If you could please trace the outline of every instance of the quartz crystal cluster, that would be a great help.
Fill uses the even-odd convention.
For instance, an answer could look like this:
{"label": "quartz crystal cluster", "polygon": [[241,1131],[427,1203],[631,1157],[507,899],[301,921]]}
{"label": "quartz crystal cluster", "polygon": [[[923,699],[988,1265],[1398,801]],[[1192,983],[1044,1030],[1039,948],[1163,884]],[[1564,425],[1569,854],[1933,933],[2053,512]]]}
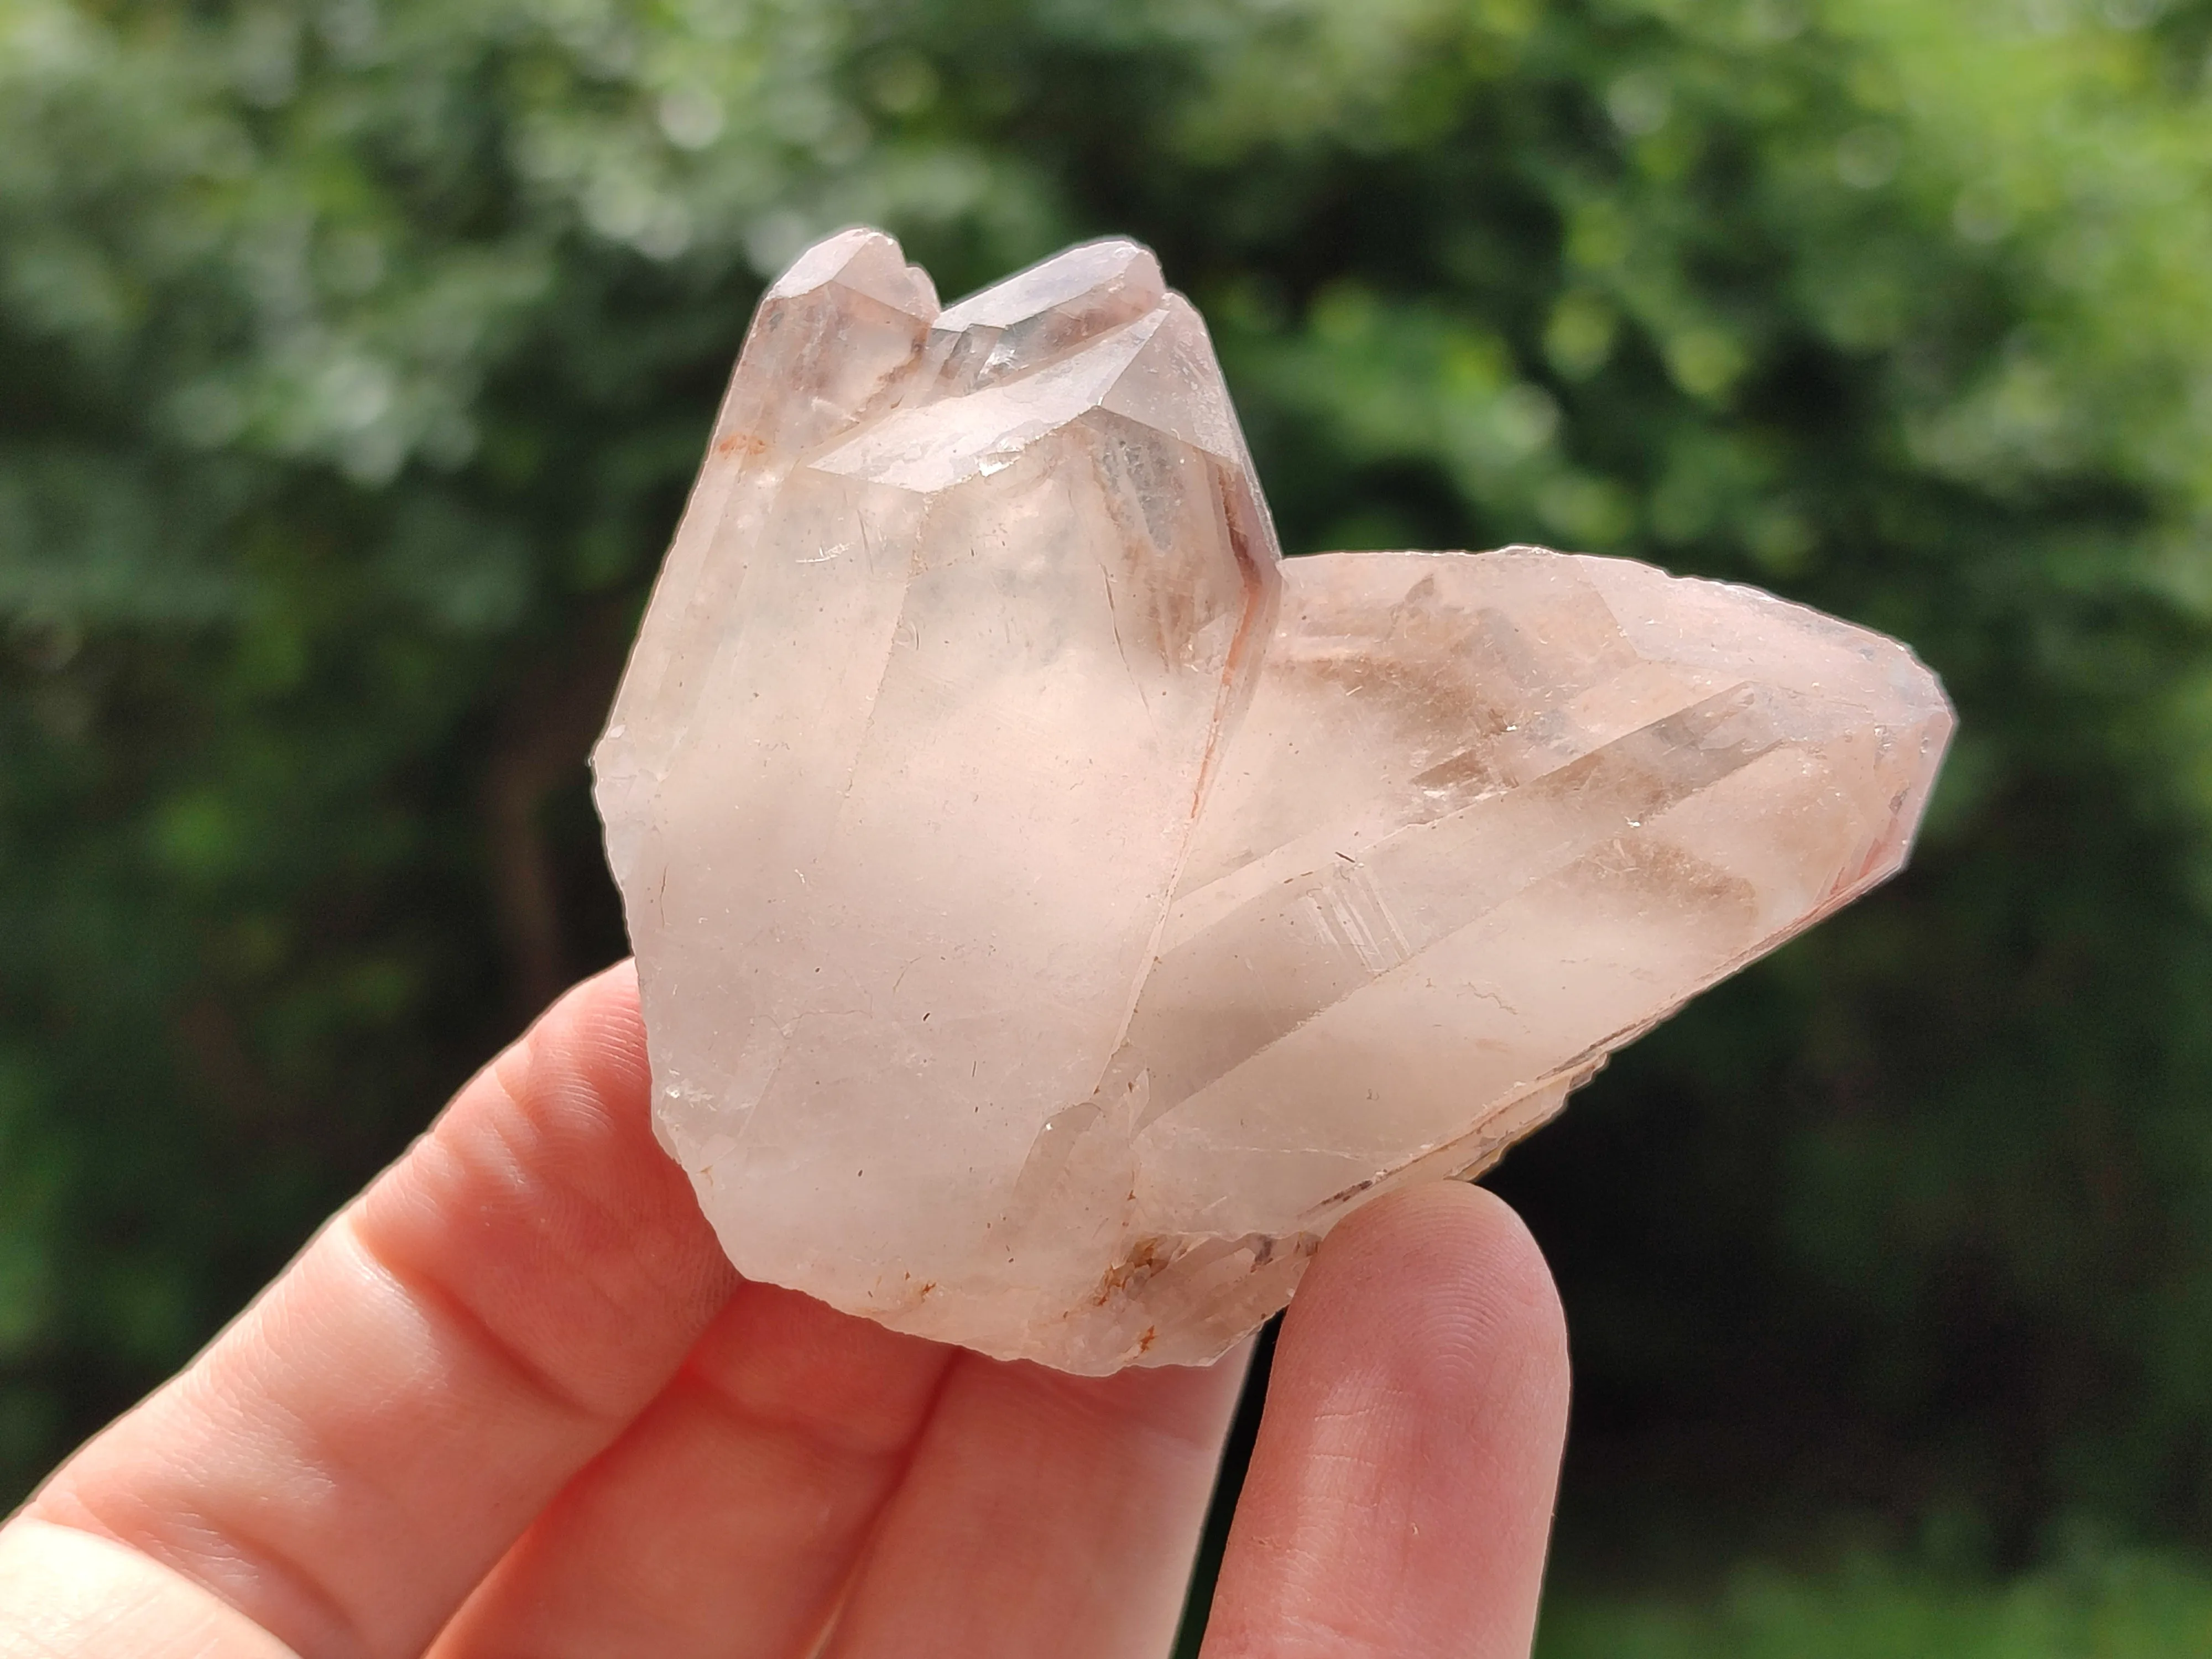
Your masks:
{"label": "quartz crystal cluster", "polygon": [[1344,553],[1282,562],[1204,325],[1139,246],[1084,245],[945,309],[887,236],[851,230],[808,250],[762,301],[594,763],[598,798],[640,965],[660,1133],[738,1268],[903,1330],[1081,1372],[1211,1358],[1289,1298],[1318,1240],[1352,1208],[1398,1183],[1478,1170],[1558,1108],[1612,1048],[1901,866],[1953,721],[1937,681],[1899,643],[1748,588],[1673,578],[1639,563],[1542,551]]}

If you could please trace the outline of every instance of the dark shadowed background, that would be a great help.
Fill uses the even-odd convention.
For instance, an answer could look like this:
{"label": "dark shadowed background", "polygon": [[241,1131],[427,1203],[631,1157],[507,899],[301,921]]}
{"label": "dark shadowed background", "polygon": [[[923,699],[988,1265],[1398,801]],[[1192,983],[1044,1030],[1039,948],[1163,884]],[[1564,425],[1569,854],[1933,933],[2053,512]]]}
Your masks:
{"label": "dark shadowed background", "polygon": [[1905,637],[1946,678],[1964,726],[1911,872],[1638,1044],[1494,1177],[1534,1225],[1563,1280],[1580,1373],[1546,1655],[2167,1655],[2212,1647],[2212,2],[2109,0],[0,0],[0,1484],[9,1494],[190,1352],[553,991],[623,950],[582,765],[760,285],[817,232],[879,222],[954,295],[1085,235],[1142,237],[1212,323],[1288,550],[1540,541],[1757,581]]}

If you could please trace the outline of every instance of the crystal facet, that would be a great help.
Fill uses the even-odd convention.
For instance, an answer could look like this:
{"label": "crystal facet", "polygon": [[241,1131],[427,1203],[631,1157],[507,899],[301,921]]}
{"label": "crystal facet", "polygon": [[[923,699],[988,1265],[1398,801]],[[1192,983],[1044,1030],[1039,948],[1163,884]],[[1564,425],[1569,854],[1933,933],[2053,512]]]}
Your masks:
{"label": "crystal facet", "polygon": [[1350,1208],[1404,1181],[1477,1169],[1550,1115],[1606,1055],[1706,987],[1900,868],[1952,724],[1938,683],[1898,643],[1753,590],[1551,551],[1337,554],[1282,562],[1203,324],[1143,248],[1116,240],[1075,248],[940,313],[929,282],[879,233],[848,231],[808,251],[763,299],[593,767],[610,854],[639,958],[662,1141],[685,1168],[736,1267],[908,1331],[1082,1372],[1211,1358],[1288,1298],[1318,1239]]}

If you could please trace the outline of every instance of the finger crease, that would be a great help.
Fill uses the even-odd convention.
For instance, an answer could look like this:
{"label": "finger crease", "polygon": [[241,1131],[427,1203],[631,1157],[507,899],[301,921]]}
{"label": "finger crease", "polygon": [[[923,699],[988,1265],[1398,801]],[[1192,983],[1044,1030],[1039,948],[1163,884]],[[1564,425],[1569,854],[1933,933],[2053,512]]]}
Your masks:
{"label": "finger crease", "polygon": [[401,1293],[457,1329],[461,1338],[513,1375],[523,1389],[561,1413],[596,1424],[613,1424],[625,1414],[591,1400],[495,1327],[469,1302],[428,1275],[410,1273],[380,1255],[364,1240],[359,1241],[362,1255],[373,1267],[384,1274]]}
{"label": "finger crease", "polygon": [[[200,1513],[149,1515],[143,1528],[118,1526],[81,1493],[70,1493],[70,1506],[82,1513],[73,1515],[39,1505],[38,1518],[121,1546],[191,1582],[204,1592],[295,1648],[322,1655],[365,1655],[372,1650],[356,1616],[322,1578],[295,1557],[233,1521],[220,1522]],[[295,1617],[288,1620],[313,1632],[313,1640],[306,1644],[273,1627],[265,1614],[247,1606],[210,1570],[208,1553],[171,1544],[163,1531],[198,1529],[218,1544],[220,1558],[267,1588],[270,1599],[291,1606]]]}
{"label": "finger crease", "polygon": [[745,1400],[737,1390],[714,1378],[704,1367],[695,1364],[685,1366],[684,1377],[721,1413],[763,1429],[800,1439],[824,1453],[870,1462],[895,1459],[907,1454],[935,1411],[935,1389],[906,1431],[892,1439],[840,1431],[835,1421],[797,1409],[775,1410]]}

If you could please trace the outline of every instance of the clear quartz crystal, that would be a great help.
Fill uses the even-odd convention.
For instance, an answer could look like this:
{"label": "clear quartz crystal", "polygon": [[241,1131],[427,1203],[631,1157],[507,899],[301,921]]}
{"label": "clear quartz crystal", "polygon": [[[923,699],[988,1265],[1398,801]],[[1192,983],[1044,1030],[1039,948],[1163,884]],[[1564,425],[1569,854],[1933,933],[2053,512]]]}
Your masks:
{"label": "clear quartz crystal", "polygon": [[1283,563],[1203,324],[1143,248],[1116,240],[1077,247],[945,310],[887,236],[850,230],[808,250],[762,301],[594,763],[597,793],[641,970],[660,1133],[739,1270],[917,1334],[1083,1372],[1211,1358],[1288,1299],[1317,1241],[1346,1212],[1395,1184],[1484,1167],[1624,1042],[1712,983],[1900,868],[1953,722],[1936,679],[1896,642],[1748,588],[1678,579],[1632,562],[1546,552],[1335,554]]}

